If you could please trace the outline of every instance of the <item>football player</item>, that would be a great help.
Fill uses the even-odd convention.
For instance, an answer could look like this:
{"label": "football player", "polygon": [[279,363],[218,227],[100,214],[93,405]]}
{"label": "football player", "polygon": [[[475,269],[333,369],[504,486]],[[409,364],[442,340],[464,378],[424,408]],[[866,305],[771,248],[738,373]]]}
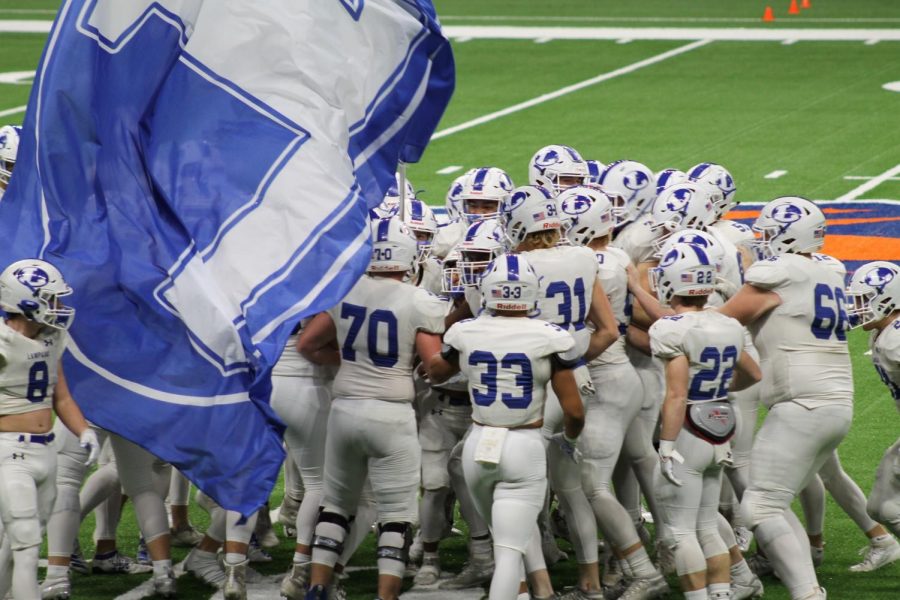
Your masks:
{"label": "football player", "polygon": [[[584,401],[595,393],[584,359],[597,357],[618,338],[617,324],[608,300],[599,281],[597,260],[592,251],[580,246],[560,245],[561,220],[556,200],[547,189],[539,186],[522,186],[514,190],[504,208],[503,221],[505,233],[514,251],[521,253],[544,282],[537,318],[553,323],[570,333],[577,340],[571,358],[581,361],[575,372]],[[580,589],[600,594],[599,563],[596,540],[596,528],[591,507],[582,489],[580,469],[556,445],[550,444],[548,448],[550,483],[555,492],[572,536],[580,572]],[[551,439],[562,427],[562,413],[552,392],[547,399],[543,430],[546,439]],[[587,321],[594,325],[593,333],[587,327]]]}
{"label": "football player", "polygon": [[[632,573],[643,579],[655,578],[655,571],[628,514],[611,491],[612,474],[622,450],[633,464],[656,522],[663,523],[653,492],[653,474],[657,461],[649,436],[637,419],[643,400],[641,381],[625,352],[624,332],[630,320],[631,300],[627,287],[626,270],[631,261],[623,250],[608,246],[614,224],[611,199],[597,186],[574,186],[557,196],[566,237],[571,243],[587,247],[594,252],[599,268],[599,278],[608,297],[619,328],[619,338],[588,365],[598,394],[585,398],[586,426],[581,438],[583,486],[599,526],[617,558],[626,561]],[[570,595],[574,599],[601,597],[590,590],[580,587]]]}
{"label": "football player", "polygon": [[676,314],[654,322],[649,332],[653,354],[664,360],[666,387],[662,411],[659,447],[660,475],[657,479],[657,491],[666,516],[666,542],[671,545],[681,585],[687,600],[723,600],[731,598],[730,561],[726,544],[719,535],[717,510],[720,488],[722,464],[728,460],[728,442],[736,428],[735,412],[728,400],[728,390],[745,388],[761,378],[759,367],[744,350],[744,329],[738,322],[715,311],[703,310],[708,296],[714,292],[716,267],[698,245],[676,244],[651,273],[651,282],[661,304],[671,306]]}
{"label": "football player", "polygon": [[0,199],[2,197],[9,184],[16,160],[22,128],[18,126],[7,125],[0,128]]}
{"label": "football player", "polygon": [[459,197],[463,190],[463,184],[474,169],[470,170],[454,179],[448,189],[445,199],[445,208],[448,220],[445,224],[440,225],[434,239],[433,255],[441,259],[445,258],[454,246],[462,239],[468,227],[468,222],[462,218],[461,209],[461,201]]}
{"label": "football player", "polygon": [[[849,311],[855,325],[872,332],[869,343],[875,368],[900,410],[900,265],[878,261],[863,265],[854,273],[847,291],[847,297],[851,307]],[[887,527],[896,535],[900,535],[900,439],[885,452],[877,470],[875,483],[869,497],[867,510],[872,517]],[[885,536],[871,541],[863,562],[850,568],[855,571],[870,571],[900,559],[900,547],[895,539]]]}
{"label": "football player", "polygon": [[411,232],[397,217],[372,222],[372,257],[367,272],[336,307],[313,318],[300,336],[297,347],[306,358],[318,364],[340,364],[333,387],[333,399],[327,427],[324,496],[314,533],[309,599],[326,598],[335,565],[341,553],[366,477],[370,479],[378,510],[378,596],[385,600],[395,600],[399,595],[417,510],[416,497],[420,480],[420,455],[414,410],[413,359],[418,353],[428,373],[431,358],[439,354],[447,303],[403,281],[415,265],[417,243]]}
{"label": "football player", "polygon": [[548,190],[555,195],[570,187],[583,184],[590,173],[588,164],[575,149],[568,146],[558,145],[549,145],[538,150],[533,156],[529,164],[529,183],[534,186],[541,186]]}
{"label": "football player", "polygon": [[502,204],[513,188],[513,182],[504,170],[494,167],[480,167],[470,171],[464,180],[458,198],[460,205],[460,212],[464,220],[470,224],[480,220],[497,218]]}
{"label": "football player", "polygon": [[96,462],[100,447],[96,434],[89,426],[68,390],[60,361],[75,311],[63,305],[60,298],[73,293],[56,267],[43,260],[27,259],[10,264],[0,275],[0,308],[6,313],[0,321],[0,521],[6,534],[0,532],[0,597],[4,597],[11,589],[13,597],[24,600],[39,600],[41,596],[37,579],[37,571],[42,532],[50,516],[56,495],[56,471],[57,457],[52,428],[54,411],[67,428],[78,437],[79,445],[87,450],[85,461],[90,465]]}
{"label": "football player", "polygon": [[760,254],[771,256],[752,265],[746,274],[746,283],[719,311],[749,326],[761,358],[763,377],[761,396],[770,409],[755,439],[751,457],[750,482],[740,508],[764,552],[772,561],[794,600],[825,598],[825,592],[818,584],[804,532],[790,508],[793,498],[810,482],[847,433],[852,419],[853,382],[845,332],[848,319],[844,299],[844,283],[838,274],[810,258],[824,243],[826,224],[821,208],[800,197],[782,197],[765,204],[753,227],[760,237],[755,246]]}
{"label": "football player", "polygon": [[[557,326],[527,317],[536,309],[541,293],[537,276],[523,256],[508,254],[494,260],[480,282],[485,311],[478,318],[455,323],[446,334],[442,360],[436,361],[435,376],[447,376],[458,368],[467,376],[473,405],[473,429],[466,439],[463,455],[465,478],[479,511],[491,526],[494,540],[495,570],[488,596],[493,600],[507,600],[528,592],[521,587],[523,578],[523,556],[540,552],[536,520],[544,502],[547,480],[546,452],[540,431],[547,385],[551,383],[562,409],[564,428],[552,438],[571,456],[575,456],[577,439],[583,426],[583,408],[568,356],[575,345],[574,338]],[[554,596],[547,578],[542,589],[532,589],[532,598]]]}

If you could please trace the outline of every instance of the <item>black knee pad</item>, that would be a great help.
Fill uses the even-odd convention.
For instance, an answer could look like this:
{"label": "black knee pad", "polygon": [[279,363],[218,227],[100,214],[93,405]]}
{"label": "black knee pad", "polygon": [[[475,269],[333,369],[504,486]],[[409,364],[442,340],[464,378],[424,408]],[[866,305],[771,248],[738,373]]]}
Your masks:
{"label": "black knee pad", "polygon": [[320,510],[317,520],[312,547],[331,552],[337,555],[342,554],[344,547],[344,541],[349,531],[352,519],[338,513]]}
{"label": "black knee pad", "polygon": [[378,559],[389,559],[398,561],[404,564],[407,562],[409,549],[413,539],[411,523],[405,522],[391,522],[378,525],[378,543],[376,555]]}

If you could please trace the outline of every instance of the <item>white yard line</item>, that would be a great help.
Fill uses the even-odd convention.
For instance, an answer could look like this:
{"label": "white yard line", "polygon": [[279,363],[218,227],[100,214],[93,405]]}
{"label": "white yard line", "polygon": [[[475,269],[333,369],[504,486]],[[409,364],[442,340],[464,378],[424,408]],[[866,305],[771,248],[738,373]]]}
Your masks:
{"label": "white yard line", "polygon": [[514,105],[439,131],[432,136],[432,140],[440,139],[454,134],[495,120],[500,118],[544,103],[611,79],[634,72],[644,67],[649,66],[690,51],[708,44],[710,40],[701,40],[679,47],[600,75]]}
{"label": "white yard line", "polygon": [[49,20],[0,20],[0,33],[8,33],[12,32],[27,33],[49,33],[53,22]]}
{"label": "white yard line", "polygon": [[854,200],[869,191],[875,188],[882,183],[900,174],[900,163],[880,175],[869,180],[836,199],[836,201],[849,201]]}
{"label": "white yard line", "polygon": [[436,174],[443,175],[448,175],[459,171],[464,167],[457,165],[451,165],[436,171]]}
{"label": "white yard line", "polygon": [[[870,180],[874,178],[874,176],[861,176],[847,175],[842,179],[849,180],[861,180],[865,181]],[[900,177],[891,177],[884,181],[900,181]]]}
{"label": "white yard line", "polygon": [[865,41],[876,38],[882,41],[900,41],[900,29],[796,29],[740,28],[624,27],[560,27],[534,26],[448,25],[443,28],[446,35],[454,38],[462,36],[474,39],[523,39],[552,38],[562,40],[616,40],[626,38],[636,40],[696,40],[700,39],[722,41],[774,41],[781,42],[785,40],[808,41]]}
{"label": "white yard line", "polygon": [[785,175],[789,171],[785,170],[776,170],[764,176],[765,179],[777,179]]}
{"label": "white yard line", "polygon": [[[115,600],[139,600],[153,595],[153,590],[152,577],[151,577],[127,592],[116,597]],[[177,578],[182,576],[185,574],[184,567],[184,561],[174,565],[173,569]]]}
{"label": "white yard line", "polygon": [[17,107],[0,111],[0,118],[25,112],[28,106],[24,105]]}

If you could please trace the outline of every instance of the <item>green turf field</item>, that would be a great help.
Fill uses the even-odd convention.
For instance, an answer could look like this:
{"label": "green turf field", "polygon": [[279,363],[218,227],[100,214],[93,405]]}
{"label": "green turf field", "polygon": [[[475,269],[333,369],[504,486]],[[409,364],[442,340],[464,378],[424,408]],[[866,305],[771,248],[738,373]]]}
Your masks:
{"label": "green turf field", "polygon": [[[441,205],[449,182],[471,166],[494,165],[506,168],[516,182],[524,182],[528,160],[537,148],[550,143],[565,143],[604,163],[620,158],[638,159],[656,170],[668,167],[686,168],[705,159],[726,165],[735,177],[741,201],[761,201],[789,193],[817,199],[837,199],[862,183],[845,177],[875,177],[900,164],[900,93],[883,90],[883,84],[900,81],[900,41],[802,41],[786,45],[778,41],[717,41],[691,46],[692,40],[629,39],[627,30],[620,39],[560,40],[549,34],[532,39],[506,40],[454,35],[458,82],[456,94],[422,162],[409,167],[409,177],[426,200]],[[889,0],[816,0],[796,18],[787,16],[787,0],[647,0],[627,2],[607,0],[489,0],[435,0],[445,26],[500,25],[537,27],[706,28],[897,29],[900,25],[900,2]],[[847,472],[867,491],[882,453],[896,438],[900,419],[865,355],[865,334],[856,330],[850,335],[857,389],[854,425],[840,452]],[[826,560],[818,574],[832,599],[886,600],[900,598],[900,563],[871,574],[848,573],[866,539],[829,498],[826,528]],[[45,39],[44,33],[0,33],[0,73],[35,70]],[[148,577],[75,577],[76,598],[107,599],[125,593]],[[0,20],[50,19],[58,0],[0,0]],[[0,83],[0,121],[20,123],[31,85]],[[120,525],[120,547],[133,556],[138,536],[130,504]],[[455,571],[464,559],[464,540],[454,537],[442,546],[442,560],[446,569]],[[900,177],[893,177],[860,195],[860,199],[900,199]],[[352,598],[372,598],[374,572],[354,573],[348,583]],[[275,552],[275,562],[258,568],[267,575],[283,572],[291,559],[292,544],[285,540]],[[182,598],[209,597],[213,591],[186,576],[178,580]],[[558,589],[574,583],[575,565],[570,561],[553,570]],[[452,129],[532,99],[535,105],[456,131]],[[622,73],[543,102],[540,98],[605,74]],[[360,565],[374,564],[371,537],[353,562]],[[785,588],[768,578],[766,598],[788,599]],[[777,22],[763,25],[759,19],[767,3],[775,9]],[[82,546],[90,556],[91,517],[82,529]],[[195,509],[194,523],[206,525],[205,512]],[[659,56],[678,48],[684,51],[664,59]],[[174,558],[181,561],[186,552],[175,549]],[[776,179],[764,177],[777,171],[787,171]],[[273,505],[280,501],[281,487],[273,495]],[[642,60],[653,63],[634,69]]]}

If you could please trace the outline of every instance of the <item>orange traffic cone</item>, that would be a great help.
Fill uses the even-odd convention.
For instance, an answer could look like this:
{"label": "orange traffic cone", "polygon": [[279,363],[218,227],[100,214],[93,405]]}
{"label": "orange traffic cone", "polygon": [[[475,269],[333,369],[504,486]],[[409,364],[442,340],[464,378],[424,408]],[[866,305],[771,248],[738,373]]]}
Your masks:
{"label": "orange traffic cone", "polygon": [[797,2],[797,0],[791,0],[790,8],[789,9],[788,14],[793,15],[798,15],[800,12]]}
{"label": "orange traffic cone", "polygon": [[773,10],[769,5],[765,9],[764,14],[762,18],[763,22],[773,22],[775,19],[774,15]]}
{"label": "orange traffic cone", "polygon": [[801,8],[806,9],[811,8],[811,4],[810,0],[802,0],[801,4]]}

